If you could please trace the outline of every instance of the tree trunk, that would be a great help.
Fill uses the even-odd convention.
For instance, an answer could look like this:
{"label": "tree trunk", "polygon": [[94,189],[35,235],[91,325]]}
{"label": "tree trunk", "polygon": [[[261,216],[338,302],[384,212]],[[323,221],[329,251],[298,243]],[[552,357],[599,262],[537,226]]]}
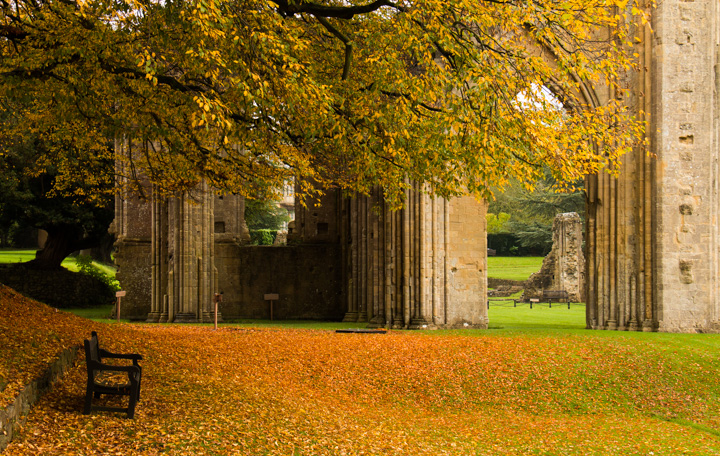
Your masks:
{"label": "tree trunk", "polygon": [[113,248],[114,248],[115,236],[108,233],[106,233],[99,242],[97,246],[92,248],[90,252],[90,255],[92,259],[98,262],[108,264],[113,264],[112,256]]}
{"label": "tree trunk", "polygon": [[30,268],[43,270],[60,269],[62,261],[70,254],[74,251],[78,249],[78,241],[72,230],[66,229],[58,229],[54,230],[48,230],[48,235],[47,240],[43,249],[36,252],[36,258],[24,264]]}

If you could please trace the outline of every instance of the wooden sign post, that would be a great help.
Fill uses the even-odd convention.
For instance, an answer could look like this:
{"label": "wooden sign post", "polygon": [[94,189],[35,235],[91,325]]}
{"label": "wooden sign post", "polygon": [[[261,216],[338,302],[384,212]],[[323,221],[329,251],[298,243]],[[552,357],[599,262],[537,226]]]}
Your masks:
{"label": "wooden sign post", "polygon": [[215,293],[214,296],[214,329],[217,330],[218,328],[218,308],[219,302],[223,301],[222,300],[222,293]]}
{"label": "wooden sign post", "polygon": [[126,291],[117,291],[116,294],[117,301],[116,308],[116,322],[119,322],[120,318],[121,304],[121,298],[125,296],[126,295]]}
{"label": "wooden sign post", "polygon": [[273,318],[273,303],[279,299],[279,294],[275,293],[270,293],[272,294],[264,294],[264,300],[269,301],[270,303],[270,319],[272,322]]}

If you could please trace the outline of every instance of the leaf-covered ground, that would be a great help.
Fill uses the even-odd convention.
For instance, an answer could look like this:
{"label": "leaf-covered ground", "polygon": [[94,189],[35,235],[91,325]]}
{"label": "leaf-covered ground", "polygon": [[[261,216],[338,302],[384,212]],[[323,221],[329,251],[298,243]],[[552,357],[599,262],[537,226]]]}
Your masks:
{"label": "leaf-covered ground", "polygon": [[[7,448],[6,455],[67,454],[269,454],[286,455],[424,454],[483,455],[512,454],[656,454],[720,454],[719,337],[698,335],[689,343],[667,344],[668,338],[596,336],[594,332],[545,336],[496,336],[492,332],[442,333],[391,332],[385,335],[341,334],[323,330],[223,328],[217,332],[203,326],[147,325],[104,325],[54,311],[0,288],[0,318],[4,375],[10,379],[2,397],[15,388],[16,380],[38,370],[49,356],[64,345],[81,343],[93,328],[99,331],[102,344],[113,350],[138,352],[144,355],[143,390],[135,421],[107,413],[81,414],[85,379],[83,356],[60,383],[35,406],[20,437]],[[7,361],[16,348],[35,345],[38,360]]]}

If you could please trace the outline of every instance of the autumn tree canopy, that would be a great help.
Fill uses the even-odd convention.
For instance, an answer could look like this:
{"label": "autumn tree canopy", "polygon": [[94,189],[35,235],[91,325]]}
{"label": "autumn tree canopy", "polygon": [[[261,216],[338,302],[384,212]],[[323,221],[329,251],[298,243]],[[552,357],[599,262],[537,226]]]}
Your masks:
{"label": "autumn tree canopy", "polygon": [[[102,154],[103,137],[149,141],[123,168],[131,179],[145,174],[159,191],[170,193],[189,188],[204,179],[220,190],[252,195],[293,177],[306,184],[314,182],[362,192],[381,184],[390,200],[399,203],[409,180],[425,182],[432,191],[445,197],[468,191],[482,196],[511,177],[528,183],[541,176],[543,164],[557,178],[568,182],[612,164],[637,140],[641,130],[616,101],[594,106],[581,96],[581,85],[609,85],[619,92],[618,75],[631,68],[625,24],[644,14],[626,0],[233,0],[0,0],[0,103],[10,103],[14,115],[4,136],[21,137],[30,133],[54,138],[55,143],[73,142],[71,150]],[[57,154],[58,184],[71,189],[74,179],[91,179],[72,152]],[[566,108],[560,110],[541,88],[549,87]]]}

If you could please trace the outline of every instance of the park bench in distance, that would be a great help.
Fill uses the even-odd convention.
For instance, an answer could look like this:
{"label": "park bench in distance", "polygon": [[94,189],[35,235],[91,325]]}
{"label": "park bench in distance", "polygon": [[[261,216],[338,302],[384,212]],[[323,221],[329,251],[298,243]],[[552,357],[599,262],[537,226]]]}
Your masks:
{"label": "park bench in distance", "polygon": [[567,302],[568,308],[570,308],[569,296],[567,290],[543,290],[542,300],[549,303],[551,308],[553,301],[558,302],[563,301]]}
{"label": "park bench in distance", "polygon": [[[97,333],[93,331],[90,340],[84,340],[84,344],[88,376],[84,410],[84,414],[89,414],[91,410],[123,412],[127,413],[128,418],[134,418],[135,405],[139,400],[142,369],[138,362],[143,357],[138,354],[118,354],[109,352],[100,348]],[[102,394],[113,395],[129,396],[128,408],[104,406],[92,406],[92,398],[100,398]],[[102,363],[103,358],[132,360],[133,365],[111,365]],[[127,381],[112,374],[127,373]]]}
{"label": "park bench in distance", "polygon": [[564,301],[567,303],[568,309],[570,308],[569,293],[565,290],[543,290],[542,294],[542,298],[532,298],[527,301],[520,299],[513,299],[514,305],[515,307],[519,303],[530,302],[530,308],[532,308],[533,304],[537,304],[541,302],[547,302],[551,308],[553,302],[557,302]]}

